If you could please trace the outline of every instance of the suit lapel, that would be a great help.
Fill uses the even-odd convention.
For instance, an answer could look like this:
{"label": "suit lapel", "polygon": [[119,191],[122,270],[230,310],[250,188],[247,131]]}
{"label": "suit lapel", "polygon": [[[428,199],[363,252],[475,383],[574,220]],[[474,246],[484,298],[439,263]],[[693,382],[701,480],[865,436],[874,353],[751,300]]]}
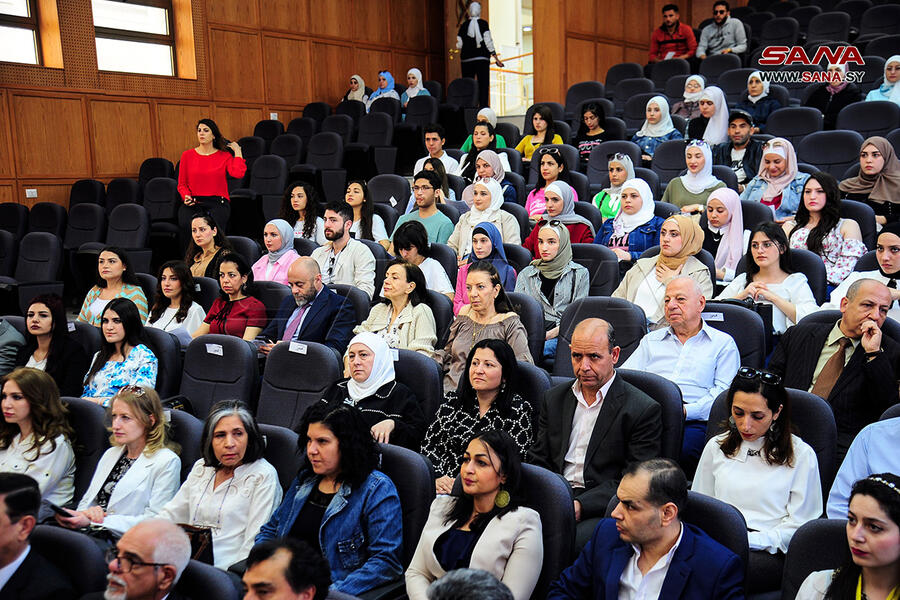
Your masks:
{"label": "suit lapel", "polygon": [[687,582],[692,570],[688,562],[694,551],[695,539],[693,534],[686,524],[682,523],[683,531],[681,541],[673,556],[661,589],[660,598],[682,598],[682,592]]}
{"label": "suit lapel", "polygon": [[808,351],[803,352],[805,359],[797,364],[803,367],[803,372],[799,378],[798,385],[805,385],[807,390],[811,386],[817,362],[821,354],[830,332],[835,324],[830,325],[825,325],[814,330],[809,338],[810,342],[808,347]]}
{"label": "suit lapel", "polygon": [[573,422],[577,401],[570,387],[567,387],[561,397],[561,409],[558,413],[561,424],[558,430],[562,432],[567,432],[565,439],[560,440],[561,442],[557,458],[557,467],[562,474],[565,464],[565,456],[569,447],[573,430]]}
{"label": "suit lapel", "polygon": [[614,549],[611,553],[608,574],[606,581],[605,598],[613,599],[619,597],[620,580],[628,561],[633,554],[633,550],[628,543]]}
{"label": "suit lapel", "polygon": [[114,487],[112,496],[116,496],[116,501],[119,502],[134,490],[143,484],[147,479],[153,466],[151,459],[142,452],[139,456]]}
{"label": "suit lapel", "polygon": [[307,327],[316,322],[315,320],[318,314],[324,307],[328,299],[326,295],[330,290],[324,288],[321,293],[318,294],[310,306],[297,334],[298,337],[302,337]]}
{"label": "suit lapel", "polygon": [[855,377],[861,374],[861,370],[863,367],[863,363],[866,359],[864,349],[860,343],[852,354],[829,394],[829,398],[833,398],[843,393],[843,389],[848,386],[851,380]]}
{"label": "suit lapel", "polygon": [[604,398],[598,417],[589,441],[585,456],[585,465],[589,464],[592,460],[593,455],[596,451],[612,425],[615,421],[619,412],[624,404],[624,388],[621,377],[617,375],[608,391],[607,398]]}

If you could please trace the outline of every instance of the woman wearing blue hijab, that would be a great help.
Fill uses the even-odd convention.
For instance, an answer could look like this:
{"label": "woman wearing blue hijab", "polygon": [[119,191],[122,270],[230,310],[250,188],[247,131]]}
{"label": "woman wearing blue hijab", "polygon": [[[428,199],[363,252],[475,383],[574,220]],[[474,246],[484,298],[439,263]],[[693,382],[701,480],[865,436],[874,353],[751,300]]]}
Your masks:
{"label": "woman wearing blue hijab", "polygon": [[385,70],[379,72],[378,79],[378,87],[369,97],[366,105],[368,113],[373,102],[380,98],[393,98],[399,101],[400,97],[395,88],[394,78],[390,72]]}
{"label": "woman wearing blue hijab", "polygon": [[459,310],[469,302],[465,283],[470,265],[477,261],[484,260],[491,262],[497,270],[504,289],[508,291],[514,291],[517,275],[515,269],[509,264],[504,250],[502,237],[500,232],[494,224],[487,222],[481,222],[472,231],[472,250],[467,257],[466,263],[459,267],[454,300],[454,314],[458,314]]}

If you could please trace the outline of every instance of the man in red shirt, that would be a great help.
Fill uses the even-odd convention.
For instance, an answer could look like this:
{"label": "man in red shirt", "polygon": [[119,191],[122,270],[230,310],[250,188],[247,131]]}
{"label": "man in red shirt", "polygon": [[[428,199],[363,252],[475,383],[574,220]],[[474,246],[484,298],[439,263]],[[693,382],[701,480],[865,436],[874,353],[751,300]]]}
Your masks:
{"label": "man in red shirt", "polygon": [[663,22],[661,26],[653,31],[650,42],[649,59],[650,64],[673,58],[689,59],[693,57],[697,46],[697,42],[691,27],[680,23],[678,6],[674,4],[668,4],[662,7]]}

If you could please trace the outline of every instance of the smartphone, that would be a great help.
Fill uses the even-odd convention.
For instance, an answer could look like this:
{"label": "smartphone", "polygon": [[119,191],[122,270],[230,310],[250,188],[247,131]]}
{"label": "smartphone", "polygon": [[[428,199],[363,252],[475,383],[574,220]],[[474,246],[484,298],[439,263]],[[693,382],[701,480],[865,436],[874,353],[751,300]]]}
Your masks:
{"label": "smartphone", "polygon": [[67,509],[61,507],[49,501],[45,501],[52,511],[57,514],[64,517],[70,517],[75,516],[73,512]]}

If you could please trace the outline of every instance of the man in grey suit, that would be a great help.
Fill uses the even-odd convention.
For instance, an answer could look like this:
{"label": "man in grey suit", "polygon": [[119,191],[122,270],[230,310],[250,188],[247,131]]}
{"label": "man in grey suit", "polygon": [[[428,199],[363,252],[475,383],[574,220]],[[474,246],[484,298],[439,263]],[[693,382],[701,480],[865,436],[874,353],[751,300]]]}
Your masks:
{"label": "man in grey suit", "polygon": [[615,344],[615,333],[612,325],[601,319],[591,318],[580,322],[573,333],[570,345],[575,380],[551,388],[544,396],[536,441],[529,453],[530,462],[560,473],[571,485],[575,497],[574,506],[577,523],[576,540],[580,548],[590,539],[597,524],[603,516],[627,465],[660,456],[661,449],[662,413],[660,405],[648,396],[616,375],[615,366],[621,349]]}
{"label": "man in grey suit", "polygon": [[0,376],[4,376],[10,372],[15,368],[16,359],[18,351],[25,343],[24,338],[14,326],[5,319],[0,318]]}

